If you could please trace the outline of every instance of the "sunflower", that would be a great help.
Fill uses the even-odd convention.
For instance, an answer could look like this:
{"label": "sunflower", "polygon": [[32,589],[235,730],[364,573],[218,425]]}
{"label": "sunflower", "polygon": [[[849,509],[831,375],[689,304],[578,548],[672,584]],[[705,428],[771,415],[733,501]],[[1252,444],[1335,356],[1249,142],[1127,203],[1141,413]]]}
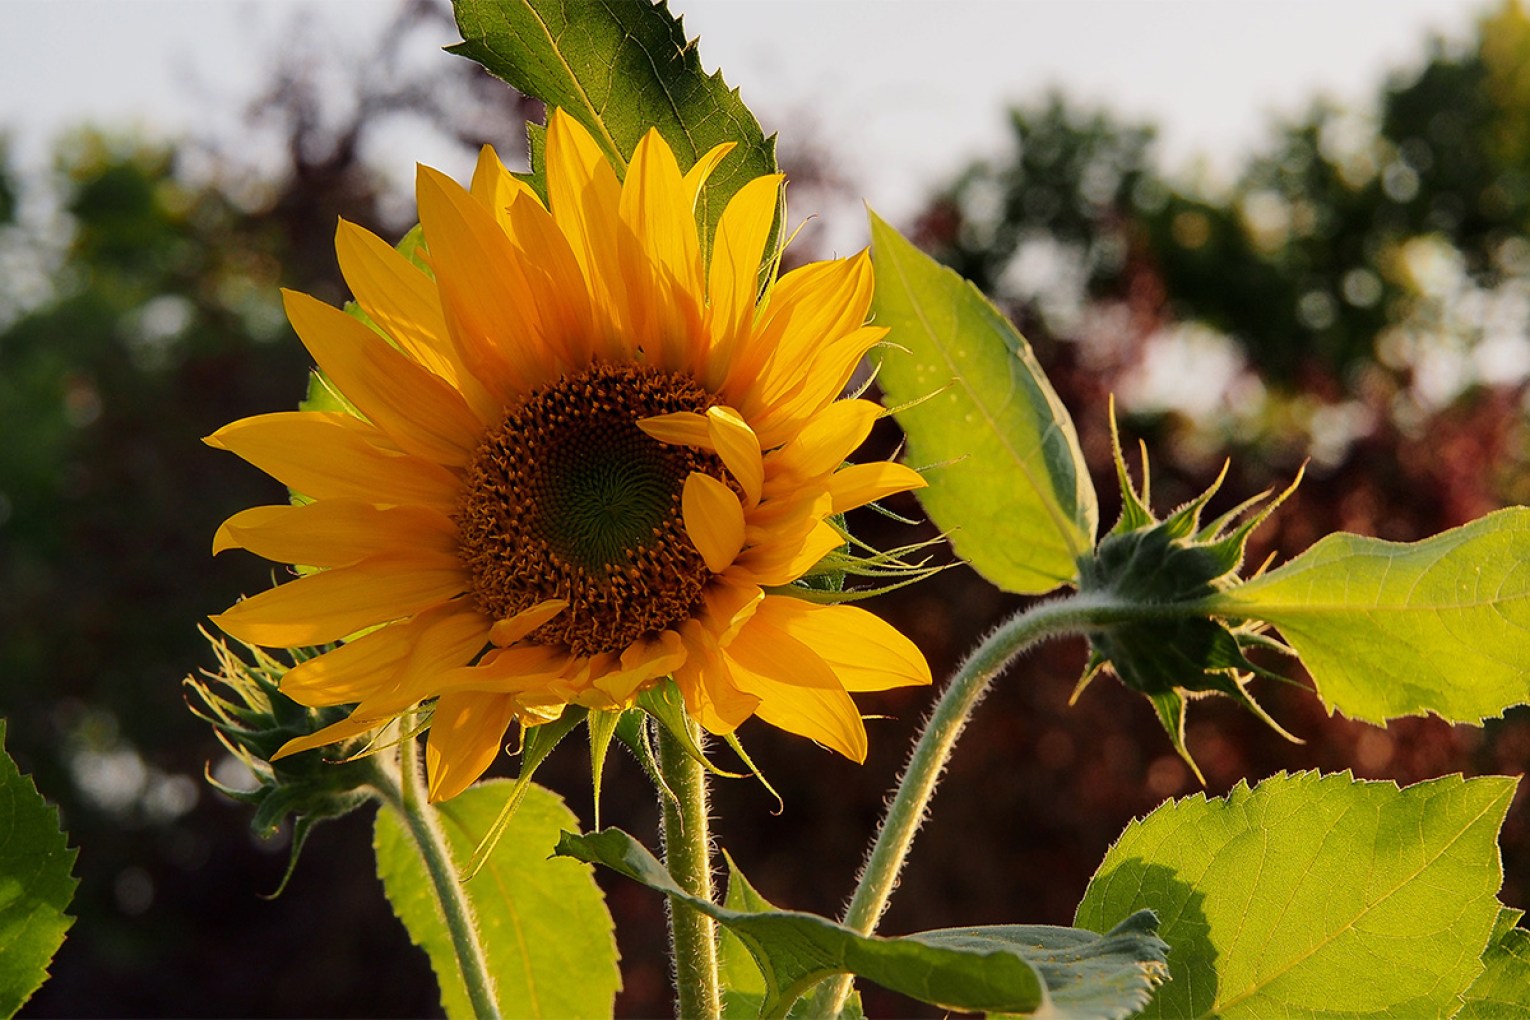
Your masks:
{"label": "sunflower", "polygon": [[244,600],[213,619],[227,634],[253,645],[292,647],[344,642],[288,671],[281,689],[307,707],[356,705],[349,718],[286,745],[284,754],[366,734],[433,699],[426,759],[432,800],[454,797],[494,761],[512,721],[532,726],[558,717],[566,705],[624,709],[645,689],[673,676],[690,716],[713,734],[728,734],[751,715],[864,761],[867,734],[849,693],[931,682],[926,660],[909,640],[865,610],[793,597],[801,579],[847,540],[828,520],[849,509],[924,484],[913,470],[890,461],[843,466],[882,411],[864,399],[838,399],[859,360],[886,332],[865,324],[874,281],[867,253],[809,264],[776,278],[769,248],[783,178],[770,174],[745,183],[725,206],[706,260],[694,211],[699,191],[731,146],[717,146],[685,173],[656,130],[639,142],[622,179],[579,123],[555,110],[546,132],[546,203],[484,148],[469,189],[424,166],[416,182],[423,246],[409,258],[361,227],[340,222],[337,257],[360,316],[284,291],[288,319],[347,410],[277,412],[236,421],[207,438],[302,494],[299,503],[245,509],[218,529],[213,552],[236,547],[305,569],[300,577]]}

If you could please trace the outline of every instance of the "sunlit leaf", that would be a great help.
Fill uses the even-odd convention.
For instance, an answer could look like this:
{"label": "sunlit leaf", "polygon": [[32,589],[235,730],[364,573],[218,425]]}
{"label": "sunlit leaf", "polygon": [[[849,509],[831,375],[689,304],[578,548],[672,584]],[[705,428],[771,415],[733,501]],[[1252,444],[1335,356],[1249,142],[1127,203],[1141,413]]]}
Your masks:
{"label": "sunlit leaf", "polygon": [[[600,863],[715,918],[750,951],[763,981],[762,1016],[780,1017],[809,986],[832,974],[852,973],[911,998],[956,1010],[1028,1014],[1047,1006],[1056,1017],[1124,1017],[1142,1005],[1161,976],[1164,946],[1153,934],[1154,920],[1147,912],[1127,919],[1108,934],[1041,926],[952,929],[892,938],[861,935],[830,920],[813,914],[773,909],[734,869],[730,876],[728,905],[719,905],[684,892],[650,853],[623,831],[611,829],[582,836],[564,833],[557,852]],[[751,992],[747,975],[741,978],[740,1001]]]}
{"label": "sunlit leaf", "polygon": [[1098,515],[1095,494],[1072,421],[1024,339],[976,288],[922,253],[873,213],[870,218],[876,284],[874,323],[891,329],[877,379],[909,440],[905,460],[923,470],[929,486],[917,494],[934,522],[947,532],[956,551],[990,582],[1007,591],[1042,594],[1078,578],[1077,557],[1093,545]]}
{"label": "sunlit leaf", "polygon": [[48,967],[75,918],[65,915],[78,882],[71,873],[77,852],[68,848],[60,828],[58,810],[41,798],[31,778],[23,775],[4,748],[6,722],[0,718],[0,1016],[12,1016],[48,977]]}
{"label": "sunlit leaf", "polygon": [[[480,872],[464,886],[479,923],[502,1015],[509,1017],[576,1017],[610,1015],[620,982],[611,918],[589,868],[571,860],[549,857],[561,831],[577,822],[558,796],[532,784]],[[428,875],[398,815],[384,808],[377,817],[374,847],[384,889],[412,939],[428,953],[442,990],[443,1007],[449,1017],[471,1017],[473,1012]],[[442,823],[459,864],[465,862],[497,816],[513,784],[498,780],[478,784],[439,807]]]}
{"label": "sunlit leaf", "polygon": [[1224,798],[1191,797],[1167,804],[1128,827],[1106,856],[1077,912],[1079,926],[1100,931],[1145,908],[1161,917],[1160,935],[1169,943],[1170,980],[1158,993],[1145,1015],[1170,1018],[1299,1016],[1311,1018],[1368,1015],[1396,1017],[1449,1017],[1483,968],[1480,959],[1499,913],[1497,894],[1503,877],[1495,839],[1515,788],[1513,779],[1448,777],[1401,789],[1389,782],[1356,782],[1348,775],[1276,775],[1252,790],[1241,784]]}
{"label": "sunlit leaf", "polygon": [[1530,698],[1530,508],[1510,508],[1420,542],[1402,544],[1344,534],[1330,535],[1282,567],[1208,600],[1208,607],[1217,614],[1262,620],[1273,624],[1302,658],[1325,704],[1353,718],[1375,721],[1432,712],[1452,722],[1478,723]]}
{"label": "sunlit leaf", "polygon": [[1455,1016],[1455,1020],[1530,1020],[1530,931],[1516,926],[1522,915],[1521,910],[1500,909],[1497,926],[1482,959],[1485,969],[1464,995],[1466,1006]]}
{"label": "sunlit leaf", "polygon": [[729,197],[748,180],[777,171],[773,138],[766,139],[754,116],[718,73],[704,73],[695,41],[687,41],[681,21],[671,15],[666,5],[615,0],[456,0],[454,7],[464,41],[450,49],[476,61],[521,92],[563,109],[586,126],[621,173],[643,134],[656,126],[674,151],[683,171],[718,143],[733,142],[738,145],[713,174],[699,199],[698,216],[710,235]]}

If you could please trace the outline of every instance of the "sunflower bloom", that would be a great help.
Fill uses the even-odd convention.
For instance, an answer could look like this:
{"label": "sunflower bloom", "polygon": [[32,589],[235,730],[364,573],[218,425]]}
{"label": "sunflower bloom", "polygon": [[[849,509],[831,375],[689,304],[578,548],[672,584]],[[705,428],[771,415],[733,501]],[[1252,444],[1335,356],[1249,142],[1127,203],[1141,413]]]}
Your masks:
{"label": "sunflower bloom", "polygon": [[931,682],[927,665],[914,644],[872,614],[846,605],[816,605],[791,596],[789,587],[845,541],[827,517],[923,483],[914,471],[889,461],[843,466],[881,412],[873,402],[838,398],[860,358],[886,331],[865,326],[873,279],[867,253],[808,265],[782,276],[756,301],[782,180],[771,174],[742,186],[722,213],[708,266],[693,215],[699,189],[730,148],[719,145],[685,174],[656,130],[640,141],[621,182],[591,137],[571,117],[555,111],[547,129],[547,204],[484,149],[469,190],[423,166],[416,187],[428,272],[367,231],[342,220],[336,238],[340,268],[368,322],[298,292],[283,294],[290,322],[326,377],[358,414],[296,410],[235,421],[207,439],[277,478],[309,502],[250,508],[224,522],[213,545],[319,569],[238,603],[214,621],[237,640],[280,648],[345,642],[287,672],[283,692],[309,707],[356,705],[348,719],[286,745],[285,754],[369,732],[434,698],[427,752],[431,799],[454,797],[491,764],[512,721],[531,726],[556,718],[569,703],[602,710],[628,707],[643,689],[672,675],[692,717],[713,734],[728,734],[751,715],[863,761],[867,734],[849,694]]}

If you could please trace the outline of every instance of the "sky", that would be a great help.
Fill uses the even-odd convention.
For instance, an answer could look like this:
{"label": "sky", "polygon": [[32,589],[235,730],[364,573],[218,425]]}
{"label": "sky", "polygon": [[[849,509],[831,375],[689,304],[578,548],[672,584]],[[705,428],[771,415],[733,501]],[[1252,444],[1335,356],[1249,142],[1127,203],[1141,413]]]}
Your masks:
{"label": "sky", "polygon": [[[1463,38],[1485,5],[1474,0],[823,0],[670,0],[691,35],[700,35],[703,65],[722,69],[769,130],[805,138],[829,150],[858,193],[894,223],[911,215],[927,191],[972,159],[1001,149],[1006,104],[1041,97],[1049,88],[1161,126],[1161,150],[1170,169],[1201,168],[1213,181],[1263,138],[1275,114],[1297,115],[1320,92],[1365,107],[1388,69],[1419,65],[1430,31]],[[261,80],[262,64],[301,11],[312,11],[338,48],[364,54],[395,8],[388,0],[0,0],[0,126],[23,161],[37,161],[60,130],[87,121],[125,124],[168,136],[231,120]],[[416,158],[430,163],[439,154],[422,138],[419,151],[390,153],[392,175],[408,175]],[[468,167],[444,166],[462,176]]]}

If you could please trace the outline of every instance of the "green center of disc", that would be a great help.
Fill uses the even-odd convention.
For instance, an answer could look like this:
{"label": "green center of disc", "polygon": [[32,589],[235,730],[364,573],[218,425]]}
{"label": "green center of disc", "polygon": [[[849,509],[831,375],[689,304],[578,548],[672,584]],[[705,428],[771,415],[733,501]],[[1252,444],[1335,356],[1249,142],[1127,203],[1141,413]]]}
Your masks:
{"label": "green center of disc", "polygon": [[547,599],[564,599],[570,606],[531,635],[531,641],[568,646],[577,655],[619,651],[645,635],[668,629],[695,613],[710,573],[684,528],[681,501],[685,480],[695,470],[727,478],[716,455],[654,440],[636,426],[642,418],[680,411],[703,411],[717,401],[689,376],[631,364],[598,364],[533,392],[486,435],[475,455],[457,511],[460,556],[471,577],[469,591],[479,609],[493,619],[506,619]]}

